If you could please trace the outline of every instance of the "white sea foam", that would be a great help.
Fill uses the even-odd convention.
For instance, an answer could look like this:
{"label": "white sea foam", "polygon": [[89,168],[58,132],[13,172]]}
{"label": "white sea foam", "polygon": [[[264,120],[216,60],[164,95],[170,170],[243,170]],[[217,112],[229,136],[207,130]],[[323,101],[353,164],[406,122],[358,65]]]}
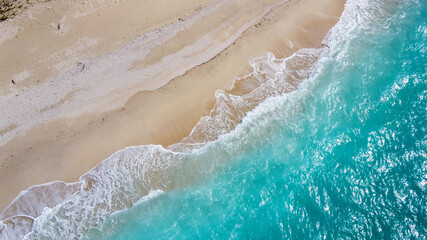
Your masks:
{"label": "white sea foam", "polygon": [[[251,64],[254,69],[252,73],[235,81],[233,91],[216,91],[217,100],[214,108],[209,115],[201,119],[189,136],[180,143],[171,146],[167,149],[155,145],[128,147],[116,153],[95,167],[80,178],[81,187],[74,193],[52,208],[47,208],[31,223],[30,219],[22,220],[22,228],[17,231],[21,234],[28,232],[24,239],[67,239],[80,238],[90,229],[99,228],[108,216],[115,212],[125,209],[171,189],[183,187],[194,182],[199,177],[215,170],[215,167],[247,148],[266,131],[269,122],[275,119],[284,119],[279,114],[285,114],[289,117],[301,110],[301,105],[295,103],[302,102],[316,83],[316,76],[322,72],[322,63],[339,56],[346,47],[346,41],[360,25],[373,20],[373,16],[382,10],[367,0],[358,1],[347,1],[347,3],[341,19],[324,40],[328,48],[318,49],[302,49],[287,59],[276,59],[272,54],[252,60]],[[7,221],[3,220],[0,224],[1,238],[6,239],[10,235]],[[238,88],[239,82],[243,82],[245,87]],[[316,67],[313,72],[311,68],[317,61]],[[284,108],[288,111],[275,111]],[[310,79],[301,84],[303,79]]]}
{"label": "white sea foam", "polygon": [[1,232],[0,238],[3,239],[22,239],[27,233],[31,231],[34,220],[32,217],[19,215],[9,218],[5,219],[1,221],[0,222],[0,234]]}
{"label": "white sea foam", "polygon": [[154,190],[150,191],[147,195],[143,197],[134,204],[136,205],[149,200],[155,198],[160,195],[164,193],[164,191],[160,190]]}
{"label": "white sea foam", "polygon": [[63,201],[71,195],[75,193],[80,187],[81,183],[66,183],[58,181],[59,182],[54,182],[38,185],[33,186],[26,190],[21,192],[18,197],[9,204],[0,215],[0,220],[4,220],[11,217],[16,216],[23,215],[35,218],[40,215],[45,207],[51,208],[55,206],[59,203]]}
{"label": "white sea foam", "polygon": [[0,215],[0,228],[1,238],[10,239],[22,239],[31,229],[35,218],[48,208],[53,208],[76,192],[77,192],[81,184],[80,182],[74,183],[53,182],[45,184],[32,186],[31,188],[21,192],[17,198],[8,205]]}

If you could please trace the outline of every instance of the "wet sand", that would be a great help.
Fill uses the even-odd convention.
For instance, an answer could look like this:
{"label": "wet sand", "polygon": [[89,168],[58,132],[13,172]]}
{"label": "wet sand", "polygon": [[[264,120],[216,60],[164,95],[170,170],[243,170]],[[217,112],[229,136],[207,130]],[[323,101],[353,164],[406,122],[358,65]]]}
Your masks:
{"label": "wet sand", "polygon": [[269,51],[281,58],[289,55],[303,47],[320,47],[322,39],[339,18],[345,1],[341,0],[316,1],[306,0],[284,2],[247,0],[237,2],[225,1],[186,1],[185,7],[176,1],[148,1],[128,0],[99,3],[78,1],[67,3],[56,1],[36,4],[14,19],[1,23],[0,29],[11,38],[4,40],[6,34],[0,37],[0,102],[2,114],[0,129],[0,209],[4,208],[21,191],[33,185],[58,180],[73,182],[95,165],[118,150],[130,145],[159,144],[165,146],[178,142],[188,135],[199,119],[208,113],[214,102],[214,92],[219,89],[228,89],[234,79],[250,71],[248,61]]}

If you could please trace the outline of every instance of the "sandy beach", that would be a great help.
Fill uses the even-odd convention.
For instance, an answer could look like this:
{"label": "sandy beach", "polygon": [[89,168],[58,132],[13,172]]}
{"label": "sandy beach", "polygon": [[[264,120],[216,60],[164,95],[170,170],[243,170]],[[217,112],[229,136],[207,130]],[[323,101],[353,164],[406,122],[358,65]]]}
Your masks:
{"label": "sandy beach", "polygon": [[80,1],[51,1],[31,4],[16,17],[0,22],[0,212],[21,192],[33,185],[59,180],[73,183],[84,173],[115,152],[128,146],[151,144],[168,145],[179,142],[188,135],[200,118],[208,114],[213,107],[215,90],[222,89],[231,91],[233,80],[250,72],[249,60],[271,51],[278,59],[288,56],[302,48],[322,47],[322,41],[330,28],[337,22],[344,7],[345,0],[293,0],[289,1],[269,0],[214,1],[210,0],[187,0],[184,5],[181,1],[166,0]]}

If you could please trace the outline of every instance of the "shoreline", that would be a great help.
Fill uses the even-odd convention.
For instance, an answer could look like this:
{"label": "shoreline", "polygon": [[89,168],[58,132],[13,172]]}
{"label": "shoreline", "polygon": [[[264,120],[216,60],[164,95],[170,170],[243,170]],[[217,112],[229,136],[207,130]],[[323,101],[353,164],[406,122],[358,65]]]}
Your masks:
{"label": "shoreline", "polygon": [[[187,136],[200,118],[206,115],[213,105],[213,97],[216,90],[229,88],[233,80],[245,74],[249,69],[248,60],[270,51],[280,58],[286,57],[301,48],[321,46],[321,42],[328,31],[338,20],[342,10],[344,1],[330,1],[322,4],[309,0],[290,2],[273,9],[261,17],[259,21],[254,21],[232,41],[210,58],[202,59],[198,54],[196,58],[201,63],[186,70],[159,88],[154,87],[148,91],[138,91],[125,101],[124,107],[86,114],[80,114],[71,118],[58,120],[40,124],[26,132],[25,136],[19,136],[0,147],[1,156],[0,180],[2,187],[0,193],[0,209],[4,209],[19,192],[33,185],[59,180],[74,182],[84,173],[115,152],[127,146],[151,144],[159,144],[166,146],[180,141]],[[204,20],[192,29],[181,30],[184,37],[167,41],[150,50],[151,55],[141,61],[132,61],[131,69],[140,70],[158,63],[166,57],[161,57],[164,52],[175,53],[180,50],[188,51],[187,46],[194,46],[200,39],[199,31],[204,28],[209,20]],[[122,91],[117,91],[102,99],[103,105],[111,106],[111,102],[119,99]],[[227,31],[219,31],[215,35],[219,42],[229,39]],[[251,20],[251,16],[235,20],[235,28]],[[191,43],[182,43],[188,36],[192,36]],[[213,19],[210,28],[221,23]],[[200,41],[202,52],[207,47],[202,43],[208,40]],[[107,98],[112,96],[116,96],[111,100]]]}

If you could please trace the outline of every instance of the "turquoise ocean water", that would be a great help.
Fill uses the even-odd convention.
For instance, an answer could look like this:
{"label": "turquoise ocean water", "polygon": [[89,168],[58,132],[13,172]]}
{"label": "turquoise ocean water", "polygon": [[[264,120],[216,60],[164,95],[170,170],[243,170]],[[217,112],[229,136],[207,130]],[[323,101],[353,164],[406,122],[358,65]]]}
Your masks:
{"label": "turquoise ocean water", "polygon": [[245,115],[233,131],[219,134],[219,139],[202,144],[186,144],[187,148],[165,149],[159,146],[143,146],[124,149],[81,177],[82,189],[54,208],[46,209],[34,222],[31,232],[25,237],[34,239],[237,239],[427,239],[427,1],[415,0],[396,1],[388,0],[348,0],[342,17],[324,41],[327,47],[320,50],[306,49],[299,52],[302,60],[317,55],[314,67],[301,84],[285,87],[296,91],[282,91],[287,81],[285,71],[290,65],[290,61],[277,59],[269,64],[277,71],[268,82],[246,97],[228,97],[228,102],[243,104],[262,95],[269,97]]}
{"label": "turquoise ocean water", "polygon": [[[213,144],[207,148],[225,152],[222,159],[216,159],[218,155],[205,156],[201,153],[199,161],[220,161],[213,170],[207,171],[187,186],[166,192],[152,192],[152,198],[140,202],[133,207],[110,216],[100,228],[89,233],[87,238],[124,239],[348,239],[360,238],[393,239],[427,239],[427,23],[427,3],[423,1],[407,1],[399,2],[385,1],[376,5],[356,6],[352,11],[360,11],[359,16],[368,16],[359,23],[357,17],[339,42],[331,39],[330,50],[322,55],[309,78],[294,92],[268,99],[246,117],[236,131],[244,131],[244,136],[235,136],[225,145]],[[187,171],[198,171],[192,167]],[[232,144],[237,147],[225,146]]]}

